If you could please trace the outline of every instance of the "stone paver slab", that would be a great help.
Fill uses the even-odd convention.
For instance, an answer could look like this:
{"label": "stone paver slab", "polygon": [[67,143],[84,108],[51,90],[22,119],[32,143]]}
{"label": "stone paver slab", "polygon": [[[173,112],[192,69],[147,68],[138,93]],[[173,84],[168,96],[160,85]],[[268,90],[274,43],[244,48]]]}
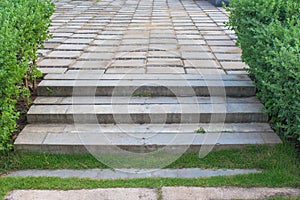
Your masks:
{"label": "stone paver slab", "polygon": [[172,50],[176,50],[178,49],[178,45],[174,44],[150,44],[149,46],[149,50],[161,50],[165,51]]}
{"label": "stone paver slab", "polygon": [[87,52],[102,52],[113,53],[117,51],[118,49],[118,47],[110,46],[88,46],[86,49]]}
{"label": "stone paver slab", "polygon": [[149,41],[149,39],[141,39],[135,38],[133,39],[123,39],[121,43],[123,45],[141,45],[145,46],[143,45],[148,45]]}
{"label": "stone paver slab", "polygon": [[76,58],[80,56],[82,52],[80,51],[53,51],[47,55],[47,57],[54,58]]}
{"label": "stone paver slab", "polygon": [[87,69],[80,69],[74,70],[70,69],[64,74],[73,74],[75,75],[75,79],[76,79],[82,76],[82,74],[86,74],[89,77],[94,76],[92,77],[96,77],[100,79],[104,73],[106,71],[103,69],[89,69],[91,70]]}
{"label": "stone paver slab", "polygon": [[231,46],[235,47],[236,45],[234,44],[236,43],[231,40],[221,40],[223,41],[215,40],[207,40],[207,44],[213,46]]}
{"label": "stone paver slab", "polygon": [[211,46],[212,51],[218,53],[240,53],[243,51],[238,47],[232,47],[230,46],[228,47],[224,46],[226,47],[222,46]]}
{"label": "stone paver slab", "polygon": [[188,60],[184,60],[184,65],[185,67],[202,68],[220,68],[220,65],[214,60],[202,60],[186,59]]}
{"label": "stone paver slab", "polygon": [[118,60],[112,61],[111,65],[109,66],[112,67],[122,67],[120,68],[124,67],[122,68],[127,67],[132,67],[134,68],[141,67],[145,66],[145,60],[141,59],[139,60]]}
{"label": "stone paver slab", "polygon": [[27,145],[34,144],[32,145],[36,144],[40,144],[38,143],[42,144],[47,136],[48,134],[48,132],[41,133],[37,134],[34,132],[24,132],[18,136],[16,140],[16,143],[21,144],[25,144]]}
{"label": "stone paver slab", "polygon": [[205,43],[206,45],[205,40],[178,40],[178,43],[181,45],[205,45]]}
{"label": "stone paver slab", "polygon": [[181,59],[175,58],[171,59],[173,58],[162,59],[154,58],[148,58],[147,65],[148,66],[162,66],[160,67],[169,66],[182,66],[182,62]]}
{"label": "stone paver slab", "polygon": [[204,45],[197,45],[193,46],[187,45],[189,46],[185,45],[181,45],[180,48],[181,51],[189,52],[190,51],[194,52],[192,51],[195,51],[202,52],[200,51],[205,52],[210,52],[210,50],[208,46]]}
{"label": "stone paver slab", "polygon": [[71,44],[63,44],[59,46],[55,49],[62,50],[84,50],[87,46],[88,48],[88,45],[84,45],[80,44],[79,45],[73,44],[75,45]]}
{"label": "stone paver slab", "polygon": [[109,46],[118,46],[121,42],[121,40],[94,40],[93,43],[93,45],[104,46],[104,45]]}
{"label": "stone paver slab", "polygon": [[157,58],[180,58],[181,56],[180,52],[178,51],[149,51],[148,53],[148,57]]}
{"label": "stone paver slab", "polygon": [[95,60],[112,60],[110,59],[114,58],[114,53],[96,52],[98,53],[90,52],[86,52],[88,53],[84,53],[78,58],[82,60],[83,59],[90,60],[88,59]]}
{"label": "stone paver slab", "polygon": [[119,199],[142,200],[157,200],[158,196],[156,189],[138,188],[109,188],[105,189],[101,189],[79,190],[70,190],[66,191],[52,190],[15,190],[5,197],[5,199],[10,200],[33,200],[37,199],[50,200],[68,200],[97,199],[114,200]]}
{"label": "stone paver slab", "polygon": [[177,42],[177,40],[175,39],[167,39],[155,38],[151,38],[150,41],[151,44],[176,44]]}
{"label": "stone paver slab", "polygon": [[204,59],[208,60],[210,59],[214,59],[214,58],[213,54],[212,54],[208,52],[187,52],[183,51],[182,54],[182,58],[185,59]]}
{"label": "stone paver slab", "polygon": [[300,195],[300,189],[294,188],[249,188],[227,187],[205,187],[207,188],[201,187],[162,187],[162,200],[195,200],[202,199],[200,200],[218,199],[222,200],[237,199],[261,199],[270,198],[276,196],[280,196],[284,194],[284,196],[293,196]]}
{"label": "stone paver slab", "polygon": [[202,177],[225,176],[230,176],[240,174],[256,173],[260,173],[260,170],[250,169],[206,169],[194,168],[172,169],[129,169],[123,168],[125,169],[113,169],[115,170],[107,169],[98,169],[76,170],[69,169],[53,170],[23,170],[12,172],[7,176],[16,177],[23,177],[30,176],[37,177],[41,176],[54,177],[68,178],[75,177],[80,178],[103,179],[114,179],[127,178],[125,179],[140,178],[156,177],[167,178],[198,178]]}
{"label": "stone paver slab", "polygon": [[76,33],[78,34],[74,34],[70,37],[73,38],[83,38],[87,39],[89,38],[93,38],[97,35],[95,34],[89,34],[81,33],[83,34]]}
{"label": "stone paver slab", "polygon": [[185,71],[183,67],[147,67],[147,73],[150,74],[185,74]]}
{"label": "stone paver slab", "polygon": [[100,61],[94,61],[87,60],[83,61],[76,61],[71,67],[71,68],[88,69],[94,68],[103,69],[107,68],[110,64],[110,61],[104,61],[98,60]]}
{"label": "stone paver slab", "polygon": [[94,40],[92,39],[73,39],[71,38],[66,40],[62,43],[69,44],[89,44]]}
{"label": "stone paver slab", "polygon": [[234,62],[227,61],[229,62],[222,61],[224,62],[220,62],[223,68],[227,70],[243,70],[244,68],[248,68],[247,64],[243,62],[239,61],[238,62],[234,61],[236,62],[232,61]]}
{"label": "stone paver slab", "polygon": [[67,68],[46,68],[42,67],[44,68],[38,68],[38,70],[39,70],[44,74],[48,74],[52,73],[53,74],[61,74],[66,72],[67,70]]}
{"label": "stone paver slab", "polygon": [[187,74],[216,74],[214,75],[221,74],[225,74],[224,70],[220,69],[211,69],[195,68],[187,68],[185,69]]}
{"label": "stone paver slab", "polygon": [[230,38],[226,35],[204,35],[204,37],[203,35],[204,39],[209,40],[227,40]]}
{"label": "stone paver slab", "polygon": [[144,52],[118,52],[120,53],[116,53],[115,58],[118,59],[146,59],[146,54],[148,53]]}
{"label": "stone paver slab", "polygon": [[48,49],[39,49],[37,52],[38,56],[40,57],[44,57],[52,51]]}
{"label": "stone paver slab", "polygon": [[75,60],[73,59],[44,59],[38,63],[38,66],[41,67],[67,67],[71,65]]}
{"label": "stone paver slab", "polygon": [[134,67],[109,67],[111,68],[106,68],[108,69],[104,72],[107,74],[144,74],[146,70],[145,68],[141,67],[138,68]]}
{"label": "stone paver slab", "polygon": [[215,57],[216,56],[218,60],[223,61],[241,61],[241,54],[229,54],[215,53]]}
{"label": "stone paver slab", "polygon": [[230,75],[248,75],[248,72],[243,70],[226,70],[226,73]]}
{"label": "stone paver slab", "polygon": [[53,37],[68,37],[74,34],[72,33],[67,33],[69,32],[63,33],[64,32],[60,33],[52,33]]}

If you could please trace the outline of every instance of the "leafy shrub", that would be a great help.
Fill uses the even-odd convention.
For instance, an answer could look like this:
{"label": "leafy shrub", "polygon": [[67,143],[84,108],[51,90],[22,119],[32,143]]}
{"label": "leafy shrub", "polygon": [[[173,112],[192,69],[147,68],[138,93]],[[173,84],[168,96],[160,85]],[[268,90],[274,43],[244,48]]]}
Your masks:
{"label": "leafy shrub", "polygon": [[270,117],[271,122],[278,133],[284,133],[286,137],[300,139],[300,44],[300,1],[290,0],[257,0],[253,1],[245,0],[230,0],[230,8],[227,8],[230,13],[229,21],[228,25],[235,31],[238,37],[238,43],[241,47],[243,51],[242,58],[250,67],[249,72],[258,90],[258,96],[264,102],[266,110]]}
{"label": "leafy shrub", "polygon": [[54,6],[50,0],[0,0],[0,20],[1,24],[0,29],[0,109],[0,154],[9,151],[12,147],[12,142],[11,135],[17,129],[16,121],[19,116],[15,106],[20,96],[21,95],[28,95],[28,89],[22,80],[28,79],[33,80],[41,74],[36,68],[35,61],[37,58],[37,50],[43,43],[47,39],[48,35],[47,31],[50,23],[50,17],[54,10]]}

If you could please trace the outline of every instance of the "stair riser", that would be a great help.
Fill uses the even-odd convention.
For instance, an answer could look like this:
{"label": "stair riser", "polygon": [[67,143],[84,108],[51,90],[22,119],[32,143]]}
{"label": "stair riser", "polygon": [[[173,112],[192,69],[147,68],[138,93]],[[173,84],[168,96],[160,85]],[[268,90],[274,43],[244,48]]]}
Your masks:
{"label": "stair riser", "polygon": [[89,87],[57,86],[53,86],[49,87],[45,86],[39,86],[37,90],[39,96],[59,96],[63,97],[70,96],[217,96],[240,97],[246,97],[255,96],[256,91],[254,87],[250,86],[245,86],[235,87],[237,86],[216,87],[212,86],[208,88],[204,86],[182,87],[177,87],[172,86],[168,87],[156,86],[143,86],[138,88],[129,86],[116,88],[112,86],[98,87],[93,86]]}
{"label": "stair riser", "polygon": [[229,113],[225,116],[221,113],[215,113],[212,115],[211,113],[191,114],[170,113],[166,114],[146,114],[143,113],[139,114],[30,114],[26,117],[29,123],[79,123],[77,124],[86,123],[98,123],[102,124],[123,123],[133,123],[138,124],[153,123],[158,124],[183,123],[240,123],[263,122],[267,122],[267,117],[262,113]]}

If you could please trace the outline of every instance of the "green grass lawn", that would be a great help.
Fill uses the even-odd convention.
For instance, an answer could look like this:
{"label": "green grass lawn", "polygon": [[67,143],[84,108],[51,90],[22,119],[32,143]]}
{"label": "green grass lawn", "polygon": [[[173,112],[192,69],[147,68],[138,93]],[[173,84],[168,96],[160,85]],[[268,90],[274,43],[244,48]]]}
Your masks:
{"label": "green grass lawn", "polygon": [[[40,177],[28,177],[24,178],[16,177],[4,177],[0,178],[0,199],[2,199],[7,192],[16,189],[68,189],[91,188],[124,187],[141,187],[160,188],[164,186],[237,186],[250,187],[254,186],[277,187],[300,187],[300,163],[295,152],[294,148],[287,144],[281,144],[274,147],[260,146],[251,146],[241,150],[227,150],[213,151],[203,159],[199,159],[198,154],[186,154],[165,168],[190,168],[194,167],[205,168],[223,168],[262,169],[263,173],[241,175],[205,178],[184,179],[180,178],[150,178],[123,180],[100,180],[72,178]],[[0,169],[3,174],[11,170],[26,169],[77,169],[100,168],[109,168],[90,155],[66,155],[44,154],[16,153],[12,153],[1,157]],[[142,164],[139,166],[144,166],[143,161],[138,159],[132,160],[122,157],[116,159],[121,159],[130,160],[127,162],[135,162]],[[126,167],[126,163],[124,163],[119,167]],[[154,160],[146,163],[157,162]],[[280,197],[272,199],[283,199]],[[110,158],[111,154],[106,157]]]}

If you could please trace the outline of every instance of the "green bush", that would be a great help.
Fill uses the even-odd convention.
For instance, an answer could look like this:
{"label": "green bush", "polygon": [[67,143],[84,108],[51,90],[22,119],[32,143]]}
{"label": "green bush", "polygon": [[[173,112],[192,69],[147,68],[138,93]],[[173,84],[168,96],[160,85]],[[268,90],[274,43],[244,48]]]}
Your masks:
{"label": "green bush", "polygon": [[0,0],[0,20],[1,24],[0,29],[0,109],[0,154],[9,151],[12,147],[12,140],[11,135],[17,129],[16,121],[19,116],[19,114],[16,109],[16,103],[21,95],[28,95],[28,88],[23,84],[25,79],[33,80],[41,74],[36,68],[35,62],[37,58],[37,51],[38,49],[48,37],[48,28],[50,24],[50,17],[54,10],[54,6],[50,0]]}
{"label": "green bush", "polygon": [[231,0],[229,9],[230,13],[229,21],[228,25],[235,31],[238,37],[238,43],[241,47],[243,51],[242,58],[250,67],[249,72],[258,90],[258,96],[264,103],[266,112],[270,117],[271,122],[278,133],[282,133],[289,138],[296,138],[300,141],[300,46],[300,1],[290,0],[257,0],[253,1],[247,0]]}

